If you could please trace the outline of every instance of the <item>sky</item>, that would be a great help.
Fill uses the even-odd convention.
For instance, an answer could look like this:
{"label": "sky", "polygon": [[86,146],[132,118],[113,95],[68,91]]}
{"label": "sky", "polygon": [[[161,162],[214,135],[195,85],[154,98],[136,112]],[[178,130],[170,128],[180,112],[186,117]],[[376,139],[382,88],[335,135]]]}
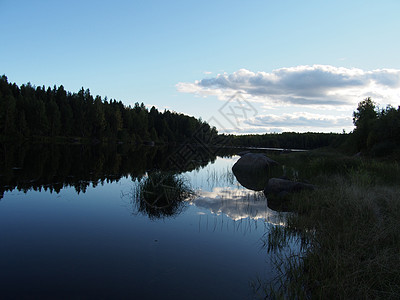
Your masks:
{"label": "sky", "polygon": [[40,0],[34,1],[0,0],[0,75],[5,74],[10,82],[50,87],[62,85],[71,92],[89,88],[92,94],[121,101],[127,106],[143,102],[149,109],[153,105],[162,111],[167,109],[199,118],[218,128],[218,132],[235,134],[285,132],[349,132],[353,129],[352,114],[360,101],[370,96],[380,107],[400,105],[400,40],[398,36],[400,29],[400,0],[270,1],[237,1],[233,0],[173,1],[91,1],[76,0],[62,1]]}

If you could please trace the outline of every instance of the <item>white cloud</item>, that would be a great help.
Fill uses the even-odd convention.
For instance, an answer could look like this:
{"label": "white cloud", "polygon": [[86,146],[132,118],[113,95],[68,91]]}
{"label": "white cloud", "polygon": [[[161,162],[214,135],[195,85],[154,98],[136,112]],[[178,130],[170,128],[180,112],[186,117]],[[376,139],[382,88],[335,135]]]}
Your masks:
{"label": "white cloud", "polygon": [[[319,128],[323,128],[328,130],[334,129],[340,129],[348,127],[349,123],[351,124],[352,120],[352,116],[335,116],[318,114],[306,113],[299,113],[285,114],[280,115],[276,115],[272,114],[256,116],[256,117],[248,119],[244,121],[247,125],[254,127],[262,127],[267,129],[282,128],[292,128],[299,127],[312,129]],[[336,131],[338,130],[331,130]]]}
{"label": "white cloud", "polygon": [[249,101],[260,102],[271,106],[294,105],[315,107],[320,106],[349,106],[353,107],[364,98],[373,95],[376,102],[396,104],[400,97],[400,70],[390,69],[381,69],[369,71],[353,68],[336,67],[327,65],[315,65],[311,66],[301,66],[277,69],[270,72],[253,72],[245,69],[241,69],[231,74],[220,74],[215,77],[199,80],[192,83],[181,82],[176,85],[178,92],[191,93],[203,96],[215,95],[223,101],[239,91]]}
{"label": "white cloud", "polygon": [[[353,130],[352,113],[356,108],[357,103],[370,96],[381,108],[389,104],[396,107],[400,104],[400,70],[394,69],[379,69],[370,71],[354,68],[335,67],[328,65],[311,65],[276,69],[270,72],[253,72],[244,68],[232,73],[222,73],[210,78],[206,78],[192,82],[180,82],[175,86],[179,92],[194,94],[198,97],[216,96],[220,100],[224,100],[225,104],[209,113],[221,123],[215,124],[220,132],[241,134],[291,131],[302,132],[310,131],[315,132],[340,132]],[[236,110],[243,102],[246,107],[253,109],[247,115],[240,110]],[[238,103],[231,100],[239,97],[243,100]]]}

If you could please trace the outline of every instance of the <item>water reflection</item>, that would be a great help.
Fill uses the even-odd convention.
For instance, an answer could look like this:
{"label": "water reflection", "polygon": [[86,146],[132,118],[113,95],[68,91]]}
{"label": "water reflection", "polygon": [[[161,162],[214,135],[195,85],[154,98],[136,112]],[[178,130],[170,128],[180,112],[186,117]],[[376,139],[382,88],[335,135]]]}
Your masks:
{"label": "water reflection", "polygon": [[[64,298],[128,298],[133,295],[141,299],[188,299],[193,298],[252,299],[252,292],[249,288],[249,279],[259,275],[264,279],[274,276],[265,251],[259,250],[260,239],[268,229],[269,223],[281,224],[278,214],[268,208],[264,194],[242,188],[230,170],[236,158],[222,158],[213,154],[206,159],[195,159],[178,171],[168,158],[176,150],[165,147],[132,147],[124,145],[46,145],[38,144],[20,148],[16,145],[0,145],[0,195],[4,194],[4,200],[0,202],[0,264],[4,270],[0,276],[3,286],[8,287],[9,295],[57,298],[60,289],[71,292]],[[129,198],[119,199],[120,195],[129,191]],[[129,213],[133,207],[136,213],[134,217]],[[25,193],[9,192],[17,189]]]}
{"label": "water reflection", "polygon": [[[177,149],[168,147],[133,147],[129,145],[74,145],[40,144],[0,144],[0,200],[5,192],[17,189],[26,193],[29,190],[54,192],[59,193],[64,187],[73,187],[77,193],[85,193],[89,186],[93,187],[119,181],[123,178],[129,178],[139,184],[132,197],[136,212],[147,215],[151,218],[160,218],[176,216],[188,205],[187,198],[191,198],[189,204],[209,210],[213,214],[223,213],[233,220],[248,218],[255,220],[264,219],[272,223],[279,223],[277,217],[267,205],[265,197],[260,193],[254,192],[262,189],[268,179],[268,174],[242,173],[238,172],[233,173],[231,169],[235,159],[221,159],[227,165],[216,167],[212,164],[216,159],[217,152],[209,153],[205,150],[201,155],[201,159],[191,160],[189,164],[178,164],[182,169],[176,170],[177,162],[170,159]],[[183,187],[179,174],[194,172],[203,172],[208,188],[204,189],[203,186],[191,186],[197,192],[197,196],[194,200],[191,193],[186,187],[181,189],[174,189],[178,186]],[[221,149],[223,155],[229,154],[230,149]],[[247,189],[238,188],[239,184]],[[162,189],[153,191],[149,188]],[[151,195],[157,195],[152,200]],[[166,175],[164,179],[159,177]],[[271,207],[278,210],[276,206]]]}
{"label": "water reflection", "polygon": [[233,173],[235,176],[238,182],[244,187],[251,190],[256,191],[262,191],[268,183],[269,177],[267,172],[244,171],[241,170],[234,170]]}
{"label": "water reflection", "polygon": [[235,221],[238,221],[243,219],[260,220],[277,225],[284,225],[282,215],[271,209],[267,205],[266,198],[262,192],[256,192],[243,189],[238,189],[235,187],[216,187],[209,191],[200,190],[196,192],[200,195],[191,201],[191,204],[197,207],[206,209],[215,215],[219,215],[223,214]]}
{"label": "water reflection", "polygon": [[131,177],[133,181],[140,180],[151,170],[176,171],[185,172],[206,166],[209,162],[216,160],[216,155],[203,151],[201,160],[191,160],[189,164],[179,164],[179,170],[177,170],[177,161],[170,158],[177,150],[172,147],[148,147],[142,146],[102,144],[92,145],[35,144],[0,144],[0,200],[6,191],[11,191],[15,189],[26,192],[30,190],[41,191],[41,190],[59,193],[63,187],[73,187],[78,193],[85,192],[89,185],[95,186],[118,181],[122,178]]}

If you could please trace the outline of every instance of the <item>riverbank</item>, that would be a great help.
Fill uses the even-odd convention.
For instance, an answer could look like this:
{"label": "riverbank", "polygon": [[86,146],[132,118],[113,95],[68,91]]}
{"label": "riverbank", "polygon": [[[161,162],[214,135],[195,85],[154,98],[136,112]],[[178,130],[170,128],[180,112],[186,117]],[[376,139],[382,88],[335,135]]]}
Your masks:
{"label": "riverbank", "polygon": [[[277,262],[282,272],[276,282],[264,288],[270,297],[279,297],[315,299],[369,299],[373,298],[396,299],[400,298],[400,188],[400,168],[397,162],[379,161],[357,157],[350,157],[334,153],[315,152],[291,154],[286,164],[295,166],[299,171],[299,177],[309,179],[320,188],[312,192],[300,194],[293,198],[289,207],[295,213],[287,216],[287,227],[275,227],[268,236],[269,248],[276,252]],[[287,243],[288,238],[295,238],[302,242],[302,253],[290,253],[282,251]]]}

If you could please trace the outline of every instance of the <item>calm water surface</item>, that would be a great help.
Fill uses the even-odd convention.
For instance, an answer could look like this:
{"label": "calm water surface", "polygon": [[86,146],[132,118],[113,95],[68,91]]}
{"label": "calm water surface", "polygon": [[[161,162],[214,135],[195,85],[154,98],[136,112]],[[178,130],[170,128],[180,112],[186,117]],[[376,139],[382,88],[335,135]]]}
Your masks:
{"label": "calm water surface", "polygon": [[[184,299],[251,299],[257,297],[251,285],[259,280],[268,281],[275,275],[269,255],[263,245],[262,238],[272,224],[280,224],[278,213],[268,208],[263,194],[246,189],[240,185],[230,169],[239,156],[227,157],[216,157],[212,161],[180,175],[196,194],[184,202],[178,213],[157,218],[138,210],[136,191],[140,180],[145,180],[149,173],[134,176],[126,172],[117,176],[104,168],[102,173],[97,169],[86,170],[91,180],[66,183],[64,178],[75,177],[67,172],[62,177],[54,171],[46,186],[44,178],[49,171],[44,170],[38,175],[18,177],[18,173],[27,168],[26,160],[14,159],[2,169],[3,196],[0,203],[0,296],[5,297],[62,298],[81,298]],[[55,169],[59,170],[62,159],[57,159],[58,165]],[[125,163],[120,159],[120,169]]]}

